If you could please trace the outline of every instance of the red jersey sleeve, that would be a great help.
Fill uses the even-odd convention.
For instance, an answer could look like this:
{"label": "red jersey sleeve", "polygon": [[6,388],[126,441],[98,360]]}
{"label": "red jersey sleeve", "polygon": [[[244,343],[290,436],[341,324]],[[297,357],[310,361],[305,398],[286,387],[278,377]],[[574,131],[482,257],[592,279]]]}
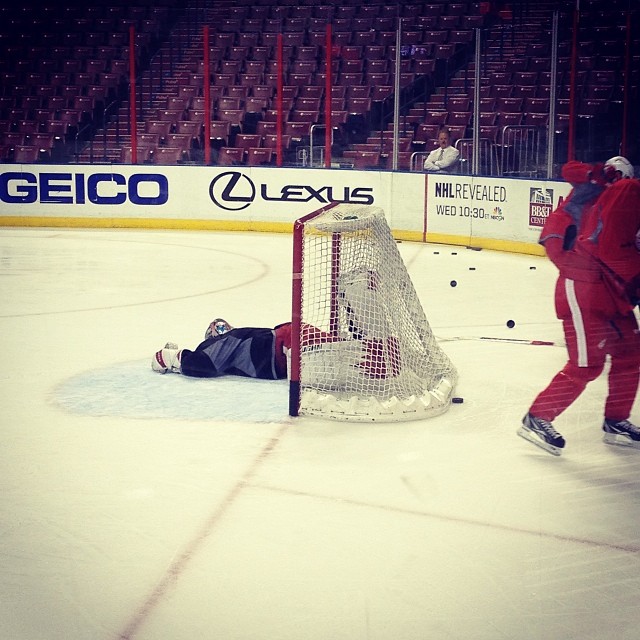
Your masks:
{"label": "red jersey sleeve", "polygon": [[623,179],[613,184],[603,193],[598,202],[599,216],[599,229],[594,229],[596,244],[596,256],[624,282],[629,283],[640,278],[640,252],[638,245],[640,235],[640,181],[636,179]]}
{"label": "red jersey sleeve", "polygon": [[564,180],[573,185],[584,183],[588,183],[591,179],[593,168],[593,166],[579,161],[569,161],[562,166],[561,174]]}
{"label": "red jersey sleeve", "polygon": [[573,224],[571,216],[561,206],[554,210],[549,216],[542,230],[539,243],[543,245],[550,260],[561,270],[564,264],[567,252],[564,247],[565,236],[569,227]]}

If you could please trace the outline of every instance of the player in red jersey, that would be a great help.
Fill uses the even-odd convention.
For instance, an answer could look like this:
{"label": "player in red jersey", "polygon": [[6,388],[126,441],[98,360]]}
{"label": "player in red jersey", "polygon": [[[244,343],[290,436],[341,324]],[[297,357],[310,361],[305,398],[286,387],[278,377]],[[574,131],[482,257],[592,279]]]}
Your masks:
{"label": "player in red jersey", "polygon": [[[560,455],[566,441],[553,427],[552,421],[576,400],[588,384],[602,373],[608,355],[612,359],[608,377],[609,391],[605,405],[603,428],[605,442],[640,448],[640,430],[628,421],[640,379],[640,334],[633,308],[640,295],[640,252],[638,248],[638,234],[640,230],[640,181],[633,179],[633,167],[623,157],[614,157],[604,164],[604,175],[609,183],[592,206],[586,198],[578,219],[570,214],[571,204],[580,188],[576,187],[568,199],[550,218],[540,237],[549,255],[560,270],[555,297],[557,317],[562,320],[568,351],[568,363],[536,398],[524,418],[518,434],[555,455]],[[576,228],[575,234],[567,214],[567,208]]]}

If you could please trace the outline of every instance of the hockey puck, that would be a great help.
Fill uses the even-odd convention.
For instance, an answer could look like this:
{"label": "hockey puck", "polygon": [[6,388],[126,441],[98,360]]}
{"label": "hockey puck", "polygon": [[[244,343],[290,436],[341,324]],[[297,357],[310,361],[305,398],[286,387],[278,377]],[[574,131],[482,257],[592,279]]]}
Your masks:
{"label": "hockey puck", "polygon": [[453,280],[450,282],[450,286],[452,287],[456,287],[457,285],[457,281]]}
{"label": "hockey puck", "polygon": [[452,403],[457,404],[461,404],[465,401],[464,400],[462,397],[453,397],[451,401]]}
{"label": "hockey puck", "polygon": [[516,324],[514,320],[508,320],[506,324],[507,327],[509,328],[513,328],[515,325]]}

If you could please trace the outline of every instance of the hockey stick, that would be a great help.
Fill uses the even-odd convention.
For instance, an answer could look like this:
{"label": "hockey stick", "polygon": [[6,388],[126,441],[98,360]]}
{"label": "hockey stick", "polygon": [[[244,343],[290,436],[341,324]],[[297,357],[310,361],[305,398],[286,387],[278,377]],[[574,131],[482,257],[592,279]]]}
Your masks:
{"label": "hockey stick", "polygon": [[466,340],[500,342],[537,346],[550,346],[565,347],[565,343],[539,340],[534,340],[510,338],[505,338],[485,336],[456,336],[454,337],[437,338],[438,342],[459,341]]}

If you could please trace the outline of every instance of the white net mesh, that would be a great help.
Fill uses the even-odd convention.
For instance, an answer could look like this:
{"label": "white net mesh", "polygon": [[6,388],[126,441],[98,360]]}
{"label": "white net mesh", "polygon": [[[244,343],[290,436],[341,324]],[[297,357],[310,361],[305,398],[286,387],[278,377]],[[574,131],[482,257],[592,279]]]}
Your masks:
{"label": "white net mesh", "polygon": [[448,408],[457,377],[455,367],[436,342],[381,208],[342,204],[330,209],[305,223],[302,238],[302,279],[300,363],[300,413],[349,420],[403,420],[420,418],[440,413]]}

